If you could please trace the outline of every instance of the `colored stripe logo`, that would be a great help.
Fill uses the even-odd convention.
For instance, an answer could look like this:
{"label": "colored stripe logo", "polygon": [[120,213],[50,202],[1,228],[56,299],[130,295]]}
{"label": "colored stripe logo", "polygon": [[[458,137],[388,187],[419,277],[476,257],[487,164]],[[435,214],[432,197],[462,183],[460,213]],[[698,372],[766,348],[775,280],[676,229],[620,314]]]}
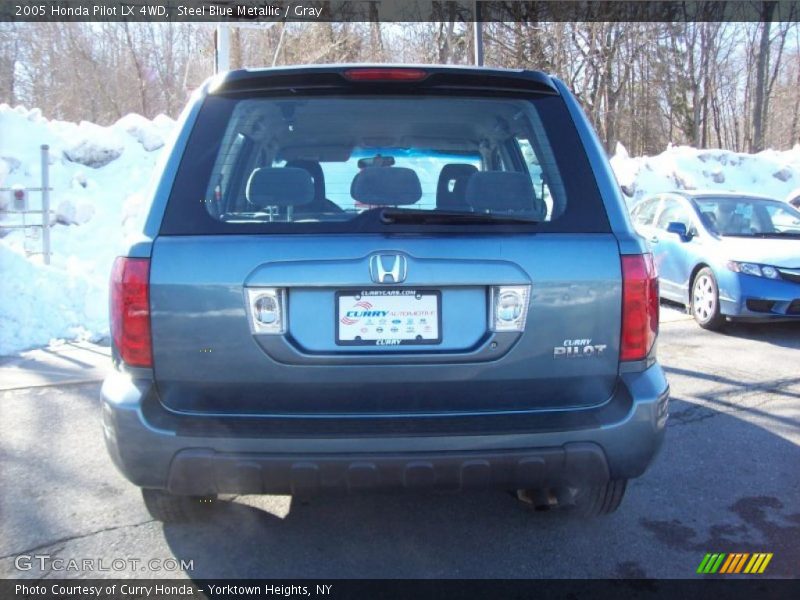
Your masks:
{"label": "colored stripe logo", "polygon": [[707,553],[704,557],[697,569],[697,574],[737,574],[741,573],[748,574],[763,574],[767,566],[773,557],[773,553],[732,553],[728,554],[724,553]]}

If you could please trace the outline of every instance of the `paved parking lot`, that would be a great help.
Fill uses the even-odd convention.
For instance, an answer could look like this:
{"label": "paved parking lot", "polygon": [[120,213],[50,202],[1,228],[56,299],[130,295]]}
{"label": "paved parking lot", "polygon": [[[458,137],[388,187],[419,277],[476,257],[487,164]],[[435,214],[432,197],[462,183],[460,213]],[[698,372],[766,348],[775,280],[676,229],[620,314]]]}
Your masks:
{"label": "paved parking lot", "polygon": [[702,331],[680,311],[664,306],[659,353],[674,392],[668,434],[663,451],[649,472],[631,484],[621,510],[612,516],[588,521],[576,520],[558,512],[532,513],[508,494],[497,492],[463,495],[411,495],[325,496],[301,503],[286,497],[239,497],[231,500],[213,517],[203,524],[163,526],[149,519],[137,491],[118,474],[106,456],[99,424],[98,382],[26,388],[0,393],[0,577],[55,577],[80,575],[34,568],[20,573],[14,566],[16,555],[43,554],[66,559],[125,559],[192,560],[192,567],[176,573],[140,565],[134,570],[89,572],[81,576],[175,577],[491,577],[692,577],[705,552],[773,552],[767,575],[798,577],[800,568],[800,325],[735,325],[725,335]]}

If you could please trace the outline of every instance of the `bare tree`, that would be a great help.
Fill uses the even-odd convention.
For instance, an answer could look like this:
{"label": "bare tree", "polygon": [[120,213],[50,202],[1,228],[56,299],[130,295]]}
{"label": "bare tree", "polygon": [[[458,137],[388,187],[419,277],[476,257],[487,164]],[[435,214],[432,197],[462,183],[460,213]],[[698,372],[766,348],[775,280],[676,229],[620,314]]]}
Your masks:
{"label": "bare tree", "polygon": [[6,98],[8,103],[12,105],[16,104],[17,100],[16,85],[17,80],[16,69],[16,65],[21,53],[20,46],[20,41],[18,34],[19,26],[14,23],[0,23],[0,98]]}
{"label": "bare tree", "polygon": [[[486,65],[545,70],[564,80],[575,93],[609,152],[619,140],[635,153],[656,153],[669,142],[755,151],[768,146],[785,147],[800,141],[800,28],[794,20],[770,9],[776,2],[763,2],[763,23],[730,23],[708,20],[661,23],[547,22],[539,4],[502,1],[493,5],[497,13],[484,25]],[[85,119],[107,124],[132,111],[152,117],[161,112],[176,116],[191,90],[214,72],[214,27],[201,23],[25,23],[0,25],[0,101],[41,107],[48,116],[75,121]],[[377,20],[377,5],[374,0],[365,4],[343,3],[348,22],[297,23],[261,28],[234,29],[232,36],[232,65],[251,67],[270,65],[275,57],[280,64],[361,62],[472,63],[471,15],[459,3],[437,2],[430,22],[382,25]]]}

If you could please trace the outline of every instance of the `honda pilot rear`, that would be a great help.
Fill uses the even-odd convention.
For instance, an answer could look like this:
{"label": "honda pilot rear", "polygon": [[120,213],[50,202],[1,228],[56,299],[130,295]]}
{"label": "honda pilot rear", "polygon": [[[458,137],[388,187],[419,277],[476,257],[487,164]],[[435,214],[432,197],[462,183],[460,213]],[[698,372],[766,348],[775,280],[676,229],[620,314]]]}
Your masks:
{"label": "honda pilot rear", "polygon": [[235,71],[209,81],[194,97],[181,118],[180,133],[166,153],[143,234],[115,264],[111,285],[111,318],[115,369],[103,386],[103,419],[109,452],[122,473],[143,491],[146,504],[156,519],[177,520],[195,517],[223,493],[308,494],[324,490],[415,489],[441,491],[490,487],[513,490],[535,506],[565,505],[586,516],[611,512],[619,506],[628,480],[642,474],[659,449],[667,416],[668,385],[654,355],[658,321],[658,288],[652,259],[633,230],[601,146],[573,96],[560,81],[539,72],[440,67],[318,66]]}

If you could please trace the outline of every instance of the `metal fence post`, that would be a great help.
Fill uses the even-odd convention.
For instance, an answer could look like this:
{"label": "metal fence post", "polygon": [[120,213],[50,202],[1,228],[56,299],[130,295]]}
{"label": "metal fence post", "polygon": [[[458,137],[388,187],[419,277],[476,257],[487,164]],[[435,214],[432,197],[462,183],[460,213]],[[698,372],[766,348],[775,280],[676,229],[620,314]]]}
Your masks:
{"label": "metal fence post", "polygon": [[41,146],[41,178],[42,200],[42,234],[44,262],[45,266],[50,264],[50,208],[49,185],[49,146],[45,144]]}

